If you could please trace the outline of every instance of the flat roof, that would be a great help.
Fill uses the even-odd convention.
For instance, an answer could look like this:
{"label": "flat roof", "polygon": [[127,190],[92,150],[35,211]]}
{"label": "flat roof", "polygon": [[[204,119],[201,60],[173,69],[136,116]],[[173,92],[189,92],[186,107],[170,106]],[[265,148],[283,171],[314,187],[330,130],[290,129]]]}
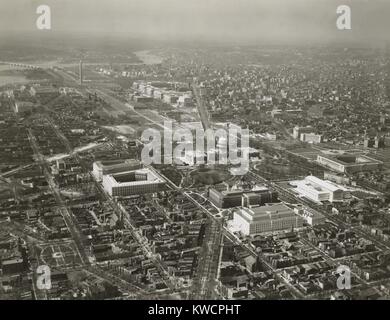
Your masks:
{"label": "flat roof", "polygon": [[256,207],[250,209],[254,212],[254,215],[259,215],[264,214],[275,213],[281,211],[289,211],[293,212],[293,210],[284,204],[282,203],[276,203],[278,204],[273,204],[269,205]]}
{"label": "flat roof", "polygon": [[264,220],[271,220],[290,217],[298,217],[292,209],[282,203],[274,204],[256,207],[248,208],[240,208],[237,213],[243,218],[249,222],[254,222]]}
{"label": "flat roof", "polygon": [[[344,153],[345,154],[333,155],[329,155],[319,154],[318,157],[321,157],[335,162],[345,166],[350,166],[366,164],[370,163],[374,163],[379,164],[383,163],[382,161],[371,158],[365,155],[356,155]],[[354,158],[356,160],[352,162],[344,161],[342,160],[343,157],[347,158],[348,157]]]}
{"label": "flat roof", "polygon": [[2,265],[8,265],[18,263],[22,263],[23,261],[23,259],[21,258],[16,258],[12,259],[4,260],[2,262]]}
{"label": "flat roof", "polygon": [[[160,183],[164,183],[165,181],[158,176],[152,171],[146,168],[142,169],[129,171],[117,173],[105,175],[103,176],[105,179],[109,179],[112,185],[115,186],[123,186],[140,185],[147,184]],[[127,175],[131,175],[132,174],[144,174],[148,175],[146,180],[132,181],[121,182],[117,181],[115,177]]]}
{"label": "flat roof", "polygon": [[266,192],[271,190],[268,187],[264,186],[255,186],[255,187],[249,190],[245,189],[240,189],[220,190],[217,188],[215,187],[210,189],[213,190],[215,192],[217,192],[222,195],[227,196],[239,195],[250,194],[255,194],[257,195],[263,193],[261,192]]}
{"label": "flat roof", "polygon": [[134,164],[138,164],[139,162],[138,160],[132,159],[116,159],[112,160],[103,160],[94,162],[100,167],[103,167],[108,166],[106,167],[119,165]]}
{"label": "flat roof", "polygon": [[334,192],[340,190],[341,190],[341,188],[334,184],[328,181],[320,179],[314,176],[309,176],[305,178],[305,180],[313,183],[324,189]]}

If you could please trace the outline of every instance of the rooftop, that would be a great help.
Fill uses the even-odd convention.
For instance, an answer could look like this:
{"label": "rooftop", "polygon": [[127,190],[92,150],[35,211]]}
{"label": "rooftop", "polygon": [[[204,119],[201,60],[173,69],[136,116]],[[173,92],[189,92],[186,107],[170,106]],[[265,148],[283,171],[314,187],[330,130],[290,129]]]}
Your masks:
{"label": "rooftop", "polygon": [[123,160],[123,159],[121,160],[108,160],[98,161],[97,160],[96,165],[101,168],[108,167],[113,167],[125,165],[134,165],[139,164],[139,161],[133,159],[129,159]]}
{"label": "rooftop", "polygon": [[341,188],[334,184],[328,181],[320,179],[314,176],[309,176],[305,178],[305,181],[309,183],[314,188],[319,191],[329,191],[334,192],[340,190]]}
{"label": "rooftop", "polygon": [[322,154],[318,156],[325,158],[346,166],[351,165],[355,165],[373,163],[381,163],[381,161],[371,158],[365,155],[356,155],[345,153],[337,155],[326,155]]}
{"label": "rooftop", "polygon": [[264,220],[273,220],[287,218],[296,216],[293,210],[284,204],[282,203],[274,204],[263,206],[248,208],[241,208],[237,211],[243,218],[249,222]]}
{"label": "rooftop", "polygon": [[128,186],[133,185],[138,185],[156,183],[161,183],[166,182],[152,171],[148,169],[138,169],[140,170],[135,170],[106,175],[104,177],[110,181],[112,185]]}

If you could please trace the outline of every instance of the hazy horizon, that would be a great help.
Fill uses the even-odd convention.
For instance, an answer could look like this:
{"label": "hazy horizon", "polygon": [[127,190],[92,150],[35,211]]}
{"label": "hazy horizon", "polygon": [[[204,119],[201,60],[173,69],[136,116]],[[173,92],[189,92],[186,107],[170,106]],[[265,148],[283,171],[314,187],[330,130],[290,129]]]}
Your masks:
{"label": "hazy horizon", "polygon": [[[102,36],[113,38],[136,37],[147,40],[180,41],[202,40],[219,42],[254,43],[264,42],[297,44],[338,42],[382,45],[388,41],[387,31],[390,27],[390,20],[386,18],[390,10],[390,1],[381,0],[221,0],[113,0],[104,2],[99,0],[71,0],[63,1],[49,0],[45,1],[37,0],[3,0],[0,13],[0,36],[5,37],[10,35],[31,34],[48,38],[64,35],[72,35],[76,37],[85,35]],[[52,13],[52,30],[38,31],[35,24],[37,18],[36,7],[42,4],[50,5]],[[352,8],[352,30],[339,31],[336,27],[336,7],[345,4]]]}

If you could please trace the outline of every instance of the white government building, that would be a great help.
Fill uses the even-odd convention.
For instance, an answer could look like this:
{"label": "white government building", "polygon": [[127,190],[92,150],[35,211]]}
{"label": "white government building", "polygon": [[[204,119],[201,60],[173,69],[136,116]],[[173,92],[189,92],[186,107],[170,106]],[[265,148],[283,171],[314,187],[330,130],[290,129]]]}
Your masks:
{"label": "white government building", "polygon": [[111,160],[97,161],[93,163],[93,170],[92,172],[95,177],[97,181],[102,181],[104,175],[121,172],[134,170],[136,169],[140,169],[141,165],[139,161],[132,159],[126,159],[124,160]]}
{"label": "white government building", "polygon": [[234,212],[233,221],[233,228],[240,231],[243,235],[253,235],[268,232],[287,230],[291,229],[292,227],[296,228],[303,227],[304,219],[287,206],[281,203],[248,208],[245,207],[239,208]]}
{"label": "white government building", "polygon": [[320,202],[327,201],[331,202],[340,201],[344,201],[347,190],[344,188],[338,185],[326,180],[322,180],[314,176],[309,176],[302,180],[292,181],[289,184],[295,187],[293,190],[297,192],[300,196],[305,197],[315,202]]}
{"label": "white government building", "polygon": [[126,197],[126,196],[158,192],[164,190],[165,185],[165,181],[152,171],[148,169],[141,169],[137,170],[103,175],[103,186],[107,193],[113,196]]}

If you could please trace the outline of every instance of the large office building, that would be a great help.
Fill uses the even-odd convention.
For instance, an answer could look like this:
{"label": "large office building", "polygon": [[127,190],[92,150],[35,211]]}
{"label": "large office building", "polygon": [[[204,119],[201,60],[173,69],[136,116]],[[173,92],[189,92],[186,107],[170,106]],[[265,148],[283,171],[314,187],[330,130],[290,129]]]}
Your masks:
{"label": "large office building", "polygon": [[43,86],[37,85],[39,86],[32,86],[30,89],[30,95],[34,97],[40,98],[47,97],[53,97],[59,94],[59,89],[55,87],[47,86]]}
{"label": "large office building", "polygon": [[254,235],[269,232],[288,230],[292,228],[298,228],[303,226],[304,219],[300,216],[294,213],[294,211],[284,204],[280,203],[266,206],[262,206],[247,208],[239,208],[234,212],[233,221],[233,226],[235,230],[239,230],[244,235]]}
{"label": "large office building", "polygon": [[295,126],[293,129],[293,137],[296,139],[300,139],[301,135],[305,133],[312,133],[314,131],[313,127],[310,126],[304,127]]}
{"label": "large office building", "polygon": [[275,202],[278,200],[277,193],[270,191],[267,187],[261,186],[257,186],[249,190],[235,189],[237,190],[231,189],[228,185],[225,184],[209,189],[209,198],[212,203],[216,206],[220,208],[230,208],[240,206],[250,206],[263,205],[267,203]]}
{"label": "large office building", "polygon": [[103,175],[103,186],[107,193],[115,197],[124,197],[133,195],[137,195],[157,192],[161,191],[165,189],[165,181],[160,177],[152,171],[148,169],[140,169],[131,171],[115,173],[111,174]]}
{"label": "large office building", "polygon": [[225,191],[216,189],[217,188],[210,188],[209,191],[209,198],[212,203],[216,206],[220,208],[229,208],[237,206],[241,206],[242,196],[243,192],[240,190]]}
{"label": "large office building", "polygon": [[301,196],[316,202],[330,201],[329,202],[341,201],[345,199],[346,189],[331,182],[330,181],[322,180],[314,176],[309,176],[302,180],[292,181],[291,180],[290,185],[297,187],[294,190]]}
{"label": "large office building", "polygon": [[304,142],[314,144],[318,144],[322,142],[322,135],[313,133],[301,133],[300,138],[301,141]]}
{"label": "large office building", "polygon": [[1,266],[0,270],[3,275],[17,274],[22,272],[25,270],[25,266],[22,258],[20,257],[15,257],[13,258],[1,260],[0,266]]}
{"label": "large office building", "polygon": [[372,171],[379,170],[382,166],[382,162],[363,155],[341,154],[342,155],[333,156],[317,155],[317,162],[322,165],[334,171],[342,173],[354,173],[368,171]]}
{"label": "large office building", "polygon": [[296,206],[298,207],[294,208],[294,212],[300,216],[305,220],[307,224],[313,226],[325,223],[326,222],[326,218],[319,212],[311,208],[303,206]]}
{"label": "large office building", "polygon": [[[189,107],[193,106],[193,100],[192,93],[190,88],[187,84],[176,82],[165,82],[161,81],[147,82],[141,80],[133,82],[132,88],[136,90],[143,98],[146,97],[150,98],[151,100],[155,99],[164,101],[166,103],[181,107]],[[141,99],[136,97],[135,95],[134,99]]]}
{"label": "large office building", "polygon": [[139,161],[131,159],[128,159],[124,160],[118,160],[98,161],[93,163],[93,174],[95,177],[97,181],[102,181],[104,175],[121,172],[129,171],[142,168],[141,167],[141,165]]}
{"label": "large office building", "polygon": [[310,126],[304,127],[295,126],[293,129],[293,138],[298,139],[303,142],[311,143],[315,144],[323,142],[322,141],[322,135],[314,133],[315,129],[314,128]]}

